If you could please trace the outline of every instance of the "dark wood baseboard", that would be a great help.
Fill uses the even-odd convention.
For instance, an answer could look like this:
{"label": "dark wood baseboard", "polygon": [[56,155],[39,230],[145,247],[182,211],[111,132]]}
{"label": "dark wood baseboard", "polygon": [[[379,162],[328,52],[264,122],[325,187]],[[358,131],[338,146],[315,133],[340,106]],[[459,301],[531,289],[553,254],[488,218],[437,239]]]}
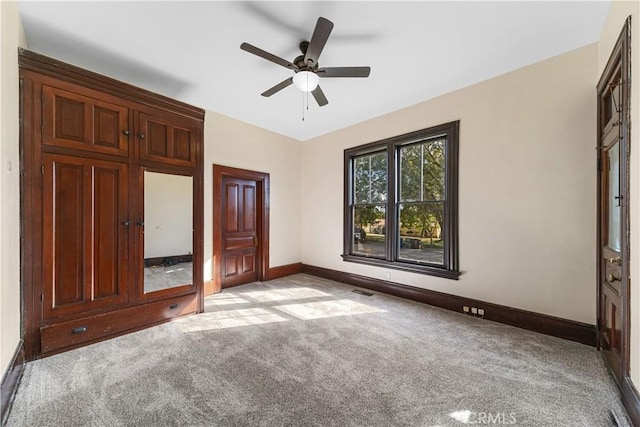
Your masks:
{"label": "dark wood baseboard", "polygon": [[285,265],[269,268],[266,280],[272,280],[303,272],[303,263],[294,263],[292,264]]}
{"label": "dark wood baseboard", "polygon": [[23,340],[20,340],[15,351],[12,359],[7,369],[2,378],[0,386],[1,404],[1,417],[2,425],[5,425],[12,402],[23,373],[25,364],[25,358]]}
{"label": "dark wood baseboard", "polygon": [[637,390],[629,377],[627,377],[620,388],[622,396],[622,402],[626,409],[630,419],[631,423],[635,426],[640,426],[640,396]]}
{"label": "dark wood baseboard", "polygon": [[484,319],[493,321],[577,342],[591,346],[596,346],[596,326],[592,325],[501,305],[396,283],[329,269],[303,264],[304,273],[372,290],[396,296],[462,313],[464,306],[480,308],[484,310]]}
{"label": "dark wood baseboard", "polygon": [[181,263],[193,262],[193,257],[191,253],[186,255],[168,256],[149,258],[144,258],[144,263],[145,267],[160,266],[169,266]]}

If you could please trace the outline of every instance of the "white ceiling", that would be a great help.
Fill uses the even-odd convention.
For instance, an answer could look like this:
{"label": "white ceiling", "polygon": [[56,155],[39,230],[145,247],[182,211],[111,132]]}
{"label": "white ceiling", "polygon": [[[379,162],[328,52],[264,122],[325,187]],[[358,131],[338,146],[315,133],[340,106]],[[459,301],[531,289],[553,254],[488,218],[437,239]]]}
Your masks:
{"label": "white ceiling", "polygon": [[[518,2],[251,2],[43,2],[21,1],[19,5],[30,49],[130,83],[303,141],[443,94],[597,41],[610,6],[610,1]],[[290,70],[240,50],[239,45],[245,41],[290,61],[299,54],[298,42],[310,38],[319,15],[331,20],[335,26],[319,61],[321,67],[370,65],[372,70],[369,79],[321,79],[321,85],[330,103],[320,109],[311,97],[302,122],[303,95],[293,85],[267,99],[259,94],[293,74]]]}

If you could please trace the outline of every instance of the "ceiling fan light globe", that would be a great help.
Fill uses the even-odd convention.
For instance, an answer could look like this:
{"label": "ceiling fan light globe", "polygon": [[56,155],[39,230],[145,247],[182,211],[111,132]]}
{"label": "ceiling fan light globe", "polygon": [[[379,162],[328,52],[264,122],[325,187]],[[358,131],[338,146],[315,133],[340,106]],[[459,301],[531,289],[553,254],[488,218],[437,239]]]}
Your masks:
{"label": "ceiling fan light globe", "polygon": [[318,75],[312,72],[308,71],[300,71],[294,75],[293,80],[294,85],[300,90],[304,92],[309,92],[313,91],[317,87],[319,83],[319,79]]}

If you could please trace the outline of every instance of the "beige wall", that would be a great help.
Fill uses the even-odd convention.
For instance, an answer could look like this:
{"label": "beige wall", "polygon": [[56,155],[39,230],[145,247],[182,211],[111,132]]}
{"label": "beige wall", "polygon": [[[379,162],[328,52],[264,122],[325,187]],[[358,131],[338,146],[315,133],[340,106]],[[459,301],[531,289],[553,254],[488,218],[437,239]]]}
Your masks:
{"label": "beige wall", "polygon": [[15,2],[1,1],[0,7],[1,66],[0,71],[0,91],[1,95],[0,110],[0,278],[0,376],[4,373],[18,344],[20,337],[20,269],[19,250],[20,246],[19,201],[19,142],[18,110],[19,96],[17,50],[18,45],[26,47],[26,40]]}
{"label": "beige wall", "polygon": [[630,208],[631,248],[630,252],[631,302],[631,364],[630,368],[632,380],[636,386],[640,386],[640,326],[640,297],[640,281],[633,278],[640,278],[640,265],[638,253],[640,246],[640,185],[640,100],[638,88],[640,84],[640,2],[634,1],[614,1],[604,26],[598,45],[598,78],[602,73],[627,17],[632,15],[631,67],[632,71],[631,84],[631,146],[630,185],[631,203]]}
{"label": "beige wall", "polygon": [[[598,47],[594,44],[381,117],[306,142],[303,146],[303,190],[302,227],[304,231],[303,263],[384,279],[388,270],[392,281],[496,303],[583,322],[595,325],[595,149],[595,85]],[[460,120],[460,261],[462,277],[456,281],[345,262],[341,261],[343,216],[343,149],[454,120]]]}
{"label": "beige wall", "polygon": [[301,237],[302,233],[300,215],[301,201],[301,166],[300,162],[302,147],[298,141],[211,111],[206,111],[205,124],[205,141],[204,202],[205,206],[204,255],[205,262],[204,271],[204,281],[211,280],[212,238],[212,165],[216,164],[262,172],[270,174],[270,267],[301,262]]}

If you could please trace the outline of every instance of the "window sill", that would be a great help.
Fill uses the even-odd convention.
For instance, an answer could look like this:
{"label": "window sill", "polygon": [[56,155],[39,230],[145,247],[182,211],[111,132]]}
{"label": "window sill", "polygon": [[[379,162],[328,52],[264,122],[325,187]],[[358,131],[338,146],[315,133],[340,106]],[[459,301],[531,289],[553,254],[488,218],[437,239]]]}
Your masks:
{"label": "window sill", "polygon": [[461,273],[455,270],[450,270],[439,267],[399,262],[393,262],[377,258],[371,258],[355,255],[343,254],[342,257],[344,262],[351,262],[379,267],[426,275],[438,277],[455,280],[458,280]]}

